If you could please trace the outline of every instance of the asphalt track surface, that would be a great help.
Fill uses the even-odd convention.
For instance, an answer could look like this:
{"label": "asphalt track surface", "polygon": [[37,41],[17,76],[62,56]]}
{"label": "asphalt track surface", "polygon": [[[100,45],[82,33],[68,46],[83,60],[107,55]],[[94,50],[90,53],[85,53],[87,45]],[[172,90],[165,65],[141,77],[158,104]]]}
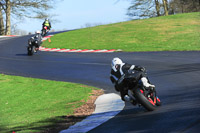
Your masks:
{"label": "asphalt track surface", "polygon": [[108,53],[67,53],[45,52],[39,52],[31,56],[27,56],[27,52],[26,48],[28,39],[31,36],[22,36],[24,37],[4,38],[0,38],[0,73],[45,79],[80,83],[97,87],[104,89],[106,94],[115,92],[114,88],[109,80],[110,68],[110,62],[113,57],[120,57],[123,61],[131,64],[142,65],[148,70],[148,75],[152,83],[156,85],[158,95],[163,103],[163,105],[153,112],[147,112],[144,108],[130,105],[132,104],[127,103],[123,111],[113,118],[96,128],[90,131],[92,133],[112,133],[145,132],[189,132],[199,132],[200,128],[200,52],[195,51],[187,52],[130,52]]}

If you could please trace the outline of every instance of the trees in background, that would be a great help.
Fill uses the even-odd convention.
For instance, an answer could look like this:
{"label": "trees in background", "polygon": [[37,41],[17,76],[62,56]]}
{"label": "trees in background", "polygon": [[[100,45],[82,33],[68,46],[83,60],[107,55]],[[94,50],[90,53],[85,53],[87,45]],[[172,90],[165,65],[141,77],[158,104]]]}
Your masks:
{"label": "trees in background", "polygon": [[3,14],[3,10],[1,6],[0,7],[0,35],[3,35],[4,33],[4,25]]}
{"label": "trees in background", "polygon": [[147,17],[154,17],[158,16],[171,14],[182,13],[192,12],[196,12],[200,11],[200,0],[131,0],[131,5],[128,9],[127,15],[131,17],[136,17],[136,18],[140,17],[144,18]]}
{"label": "trees in background", "polygon": [[168,16],[168,9],[169,11],[168,5],[168,1],[166,0],[162,0],[163,3],[164,13],[165,16]]}
{"label": "trees in background", "polygon": [[170,14],[181,13],[195,12],[199,12],[200,10],[200,0],[171,0],[169,3],[169,10]]}
{"label": "trees in background", "polygon": [[164,15],[162,14],[168,15],[168,1],[166,0],[131,0],[131,5],[128,9],[128,11],[127,15],[132,16],[130,17],[136,16],[145,18],[146,17],[152,17],[159,16]]}
{"label": "trees in background", "polygon": [[0,3],[0,35],[6,34],[4,35],[10,35],[11,31],[11,17],[15,17],[19,19],[23,19],[24,17],[29,18],[43,19],[51,15],[49,13],[48,15],[48,10],[52,9],[53,7],[59,0],[1,0]]}
{"label": "trees in background", "polygon": [[159,0],[155,0],[155,4],[157,16],[158,16],[162,15],[160,13],[160,4]]}
{"label": "trees in background", "polygon": [[[160,10],[160,3],[158,1],[160,0],[155,0],[155,2],[152,1],[154,0],[131,0],[131,5],[128,9],[127,15],[132,17],[136,17],[137,19],[137,16],[145,18],[146,17],[153,17],[157,15],[158,16],[160,16],[160,12],[159,11],[155,11],[157,10]],[[156,8],[156,10],[155,10],[155,6]]]}
{"label": "trees in background", "polygon": [[6,19],[6,26],[5,33],[6,35],[10,35],[11,31],[11,23],[10,19],[11,15],[11,4],[10,0],[5,0],[5,2],[6,6],[5,4],[6,9],[5,7]]}

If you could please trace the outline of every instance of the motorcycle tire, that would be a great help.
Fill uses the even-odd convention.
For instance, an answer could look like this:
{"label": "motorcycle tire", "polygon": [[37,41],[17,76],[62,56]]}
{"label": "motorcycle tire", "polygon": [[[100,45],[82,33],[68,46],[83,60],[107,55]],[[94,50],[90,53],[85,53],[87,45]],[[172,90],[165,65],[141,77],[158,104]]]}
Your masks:
{"label": "motorcycle tire", "polygon": [[152,111],[156,109],[156,105],[151,98],[149,98],[145,96],[144,97],[143,90],[139,88],[135,90],[135,96],[138,101],[143,107],[149,111]]}
{"label": "motorcycle tire", "polygon": [[33,55],[34,51],[33,52],[33,48],[28,47],[27,50],[28,50],[28,54],[29,56]]}
{"label": "motorcycle tire", "polygon": [[42,32],[42,36],[45,36],[46,34],[46,32],[43,28]]}

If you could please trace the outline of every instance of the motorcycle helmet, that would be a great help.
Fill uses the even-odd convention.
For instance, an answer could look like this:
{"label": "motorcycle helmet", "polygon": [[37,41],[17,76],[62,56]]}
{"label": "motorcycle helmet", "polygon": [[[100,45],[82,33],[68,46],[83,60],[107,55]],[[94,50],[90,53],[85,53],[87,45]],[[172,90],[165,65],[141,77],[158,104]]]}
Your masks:
{"label": "motorcycle helmet", "polygon": [[45,21],[49,21],[48,17],[47,19],[46,17]]}
{"label": "motorcycle helmet", "polygon": [[40,31],[39,30],[34,33],[39,34],[40,34]]}
{"label": "motorcycle helmet", "polygon": [[111,65],[112,69],[116,72],[118,67],[122,64],[123,64],[122,60],[120,58],[116,57],[112,59]]}

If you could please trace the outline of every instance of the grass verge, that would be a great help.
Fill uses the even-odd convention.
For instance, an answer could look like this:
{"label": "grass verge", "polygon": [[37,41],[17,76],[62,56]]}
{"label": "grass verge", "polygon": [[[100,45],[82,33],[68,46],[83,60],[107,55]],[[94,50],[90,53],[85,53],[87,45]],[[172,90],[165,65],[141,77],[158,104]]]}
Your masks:
{"label": "grass verge", "polygon": [[0,123],[0,129],[1,133],[15,131],[27,133],[28,132],[41,132],[48,127],[54,124],[54,122],[59,122],[63,116],[64,117],[68,115],[72,115],[74,110],[82,105],[86,101],[91,94],[92,90],[96,88],[79,84],[75,84],[71,83],[54,81],[45,80],[41,79],[27,78],[16,76],[12,76],[0,74],[0,85],[1,83],[0,92]]}
{"label": "grass verge", "polygon": [[200,12],[195,13],[190,13],[165,16],[147,19],[141,20],[136,20],[119,23],[99,26],[95,27],[82,29],[68,32],[59,34],[57,34],[51,38],[51,42],[45,41],[43,44],[43,46],[51,48],[58,48],[81,49],[121,49],[124,51],[171,51],[196,50],[200,50]]}

